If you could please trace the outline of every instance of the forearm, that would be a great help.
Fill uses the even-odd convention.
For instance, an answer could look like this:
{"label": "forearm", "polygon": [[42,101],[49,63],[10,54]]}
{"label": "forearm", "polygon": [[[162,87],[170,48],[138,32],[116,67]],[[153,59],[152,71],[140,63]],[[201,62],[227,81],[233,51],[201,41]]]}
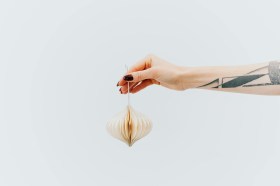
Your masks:
{"label": "forearm", "polygon": [[214,90],[223,91],[243,93],[253,94],[272,95],[280,95],[280,71],[279,69],[280,61],[274,61],[270,62],[250,65],[238,66],[212,67],[193,67],[185,68],[185,72],[181,80],[182,85],[185,88],[193,88]]}

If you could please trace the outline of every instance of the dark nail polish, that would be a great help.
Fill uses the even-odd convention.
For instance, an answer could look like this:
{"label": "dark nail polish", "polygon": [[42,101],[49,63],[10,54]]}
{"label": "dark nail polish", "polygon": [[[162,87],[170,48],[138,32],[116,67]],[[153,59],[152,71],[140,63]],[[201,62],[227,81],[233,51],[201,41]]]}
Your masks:
{"label": "dark nail polish", "polygon": [[121,88],[120,87],[119,92],[122,94]]}
{"label": "dark nail polish", "polygon": [[118,87],[119,85],[119,81],[116,86]]}
{"label": "dark nail polish", "polygon": [[124,76],[123,79],[126,81],[132,81],[133,80],[133,76],[129,74],[129,75]]}

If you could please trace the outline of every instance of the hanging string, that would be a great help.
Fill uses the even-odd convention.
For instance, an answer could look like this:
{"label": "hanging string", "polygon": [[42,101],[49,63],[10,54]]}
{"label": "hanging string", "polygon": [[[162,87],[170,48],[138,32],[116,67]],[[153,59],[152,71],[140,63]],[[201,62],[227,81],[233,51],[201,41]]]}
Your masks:
{"label": "hanging string", "polygon": [[[128,85],[128,106],[130,106],[130,83],[128,82],[127,81]],[[126,70],[128,73],[128,67],[129,66],[125,65]]]}

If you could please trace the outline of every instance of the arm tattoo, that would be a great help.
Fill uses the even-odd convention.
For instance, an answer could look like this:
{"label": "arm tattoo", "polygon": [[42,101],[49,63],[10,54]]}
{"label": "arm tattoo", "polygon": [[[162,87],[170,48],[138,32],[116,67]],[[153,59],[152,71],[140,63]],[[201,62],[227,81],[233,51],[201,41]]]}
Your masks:
{"label": "arm tattoo", "polygon": [[266,66],[259,68],[248,73],[244,75],[240,76],[226,77],[218,78],[204,85],[197,87],[198,88],[206,87],[215,88],[225,88],[246,87],[262,86],[275,85],[280,85],[280,72],[279,65],[280,67],[280,62],[276,61],[272,61]]}

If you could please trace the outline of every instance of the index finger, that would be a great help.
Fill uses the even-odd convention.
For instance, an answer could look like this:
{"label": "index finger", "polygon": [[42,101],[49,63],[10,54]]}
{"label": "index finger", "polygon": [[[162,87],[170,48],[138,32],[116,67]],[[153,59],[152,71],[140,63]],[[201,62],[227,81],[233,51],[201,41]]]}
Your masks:
{"label": "index finger", "polygon": [[[147,57],[143,59],[142,59],[135,64],[131,67],[129,69],[126,73],[125,75],[126,75],[132,72],[141,71],[151,67],[151,59]],[[118,83],[118,86],[122,86],[126,84],[127,82],[121,78]]]}

